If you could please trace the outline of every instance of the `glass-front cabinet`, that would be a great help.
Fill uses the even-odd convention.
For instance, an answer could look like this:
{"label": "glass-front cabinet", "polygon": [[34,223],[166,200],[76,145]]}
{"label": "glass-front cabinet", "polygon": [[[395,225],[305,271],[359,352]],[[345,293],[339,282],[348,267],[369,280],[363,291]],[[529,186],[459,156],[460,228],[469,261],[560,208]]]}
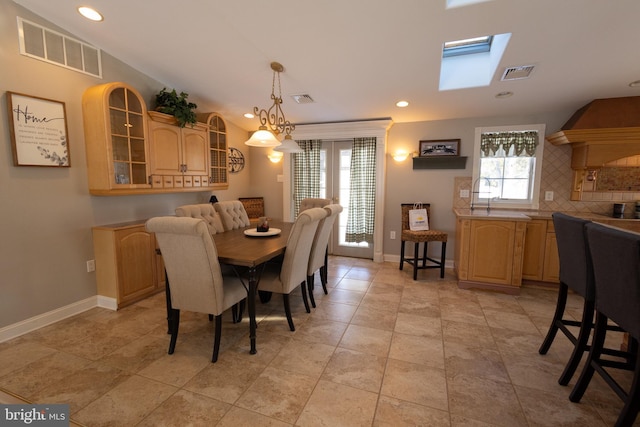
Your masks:
{"label": "glass-front cabinet", "polygon": [[109,110],[111,129],[111,137],[113,154],[114,180],[116,185],[123,184],[147,184],[147,159],[145,147],[144,116],[143,106],[136,94],[127,88],[114,88],[109,97]]}
{"label": "glass-front cabinet", "polygon": [[203,117],[209,128],[210,165],[209,186],[218,189],[224,189],[228,188],[228,153],[227,130],[226,125],[222,117],[216,113],[209,113]]}

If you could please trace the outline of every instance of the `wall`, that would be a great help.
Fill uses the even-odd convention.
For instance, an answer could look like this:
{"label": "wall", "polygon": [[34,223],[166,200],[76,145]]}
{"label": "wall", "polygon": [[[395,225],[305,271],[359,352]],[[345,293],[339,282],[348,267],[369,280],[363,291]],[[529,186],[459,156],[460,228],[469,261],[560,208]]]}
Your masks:
{"label": "wall", "polygon": [[[0,249],[0,276],[2,281],[0,303],[0,328],[74,304],[96,295],[95,273],[86,273],[86,261],[93,258],[91,226],[172,214],[176,207],[182,204],[208,202],[210,192],[157,195],[106,197],[92,196],[88,194],[81,105],[82,94],[87,87],[111,81],[124,81],[139,90],[151,107],[154,94],[165,86],[103,52],[103,80],[19,55],[16,15],[61,32],[65,32],[8,0],[0,0],[0,133],[2,140],[0,160],[0,198],[2,205],[0,212],[0,234],[2,238]],[[31,167],[17,167],[13,165],[6,104],[6,90],[65,102],[71,163],[71,168]],[[230,200],[246,194],[249,186],[249,157],[245,171],[230,176],[230,190],[215,192],[220,200]],[[237,146],[247,155],[243,143],[247,133],[227,120],[230,145]],[[189,99],[198,104],[200,113],[208,111],[202,100]]]}

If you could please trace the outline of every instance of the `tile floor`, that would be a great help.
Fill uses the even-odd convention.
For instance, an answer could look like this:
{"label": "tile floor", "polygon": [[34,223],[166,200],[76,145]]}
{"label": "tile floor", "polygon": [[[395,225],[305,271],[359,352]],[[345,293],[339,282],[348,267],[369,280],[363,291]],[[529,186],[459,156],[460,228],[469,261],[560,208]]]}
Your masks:
{"label": "tile floor", "polygon": [[[546,357],[537,352],[552,315],[556,291],[525,286],[519,296],[458,289],[451,271],[441,280],[437,270],[420,271],[418,282],[411,281],[410,268],[401,273],[395,263],[375,263],[366,260],[330,257],[329,295],[316,288],[317,308],[306,314],[299,295],[292,298],[296,331],[289,332],[279,294],[268,304],[258,304],[258,355],[249,355],[248,322],[232,325],[230,313],[225,316],[220,357],[216,364],[210,363],[213,329],[205,314],[183,313],[175,355],[167,355],[168,341],[163,293],[116,312],[97,308],[4,343],[0,343],[0,387],[35,403],[69,403],[72,419],[87,426],[289,426],[612,426],[622,405],[597,374],[580,405],[567,400],[571,388],[556,384],[572,346],[561,333]],[[580,314],[581,300],[573,295],[568,304],[575,317]]]}

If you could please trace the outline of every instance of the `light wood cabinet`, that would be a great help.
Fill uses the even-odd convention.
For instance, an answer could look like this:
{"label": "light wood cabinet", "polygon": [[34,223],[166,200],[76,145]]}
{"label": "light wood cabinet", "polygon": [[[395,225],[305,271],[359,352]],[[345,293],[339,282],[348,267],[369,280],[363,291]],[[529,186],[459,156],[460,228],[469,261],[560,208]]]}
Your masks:
{"label": "light wood cabinet", "polygon": [[161,258],[156,251],[156,243],[154,234],[145,231],[144,220],[117,224],[92,227],[93,236],[94,252],[96,263],[96,274],[98,295],[114,299],[116,306],[120,308],[164,289],[164,270]]}
{"label": "light wood cabinet", "polygon": [[522,282],[522,270],[526,229],[526,221],[485,219],[477,220],[460,217],[457,221],[455,266],[459,281],[459,286],[463,288],[471,288],[476,287],[488,289],[501,290],[512,293],[517,293]]}
{"label": "light wood cabinet", "polygon": [[205,113],[198,116],[199,120],[203,122],[207,125],[209,140],[209,159],[210,163],[209,178],[209,185],[216,189],[227,189],[229,185],[228,180],[228,152],[227,129],[226,124],[222,117],[216,113]]}
{"label": "light wood cabinet", "polygon": [[102,195],[119,190],[138,190],[149,189],[148,176],[149,172],[146,121],[146,107],[140,94],[132,87],[124,83],[116,82],[92,87],[86,90],[82,99],[89,187],[90,193]]}
{"label": "light wood cabinet", "polygon": [[546,236],[545,245],[544,267],[543,272],[542,281],[547,282],[559,283],[559,257],[555,232],[548,232]]}
{"label": "light wood cabinet", "polygon": [[552,220],[542,219],[536,219],[527,223],[527,231],[525,241],[523,268],[523,279],[534,281],[551,282],[556,284],[559,280],[559,260],[554,229]]}
{"label": "light wood cabinet", "polygon": [[182,128],[178,126],[176,121],[172,116],[156,112],[149,112],[149,133],[151,184],[154,188],[182,188],[207,187],[209,182],[209,145],[207,131],[207,126],[201,123],[197,123],[192,126],[188,124]]}

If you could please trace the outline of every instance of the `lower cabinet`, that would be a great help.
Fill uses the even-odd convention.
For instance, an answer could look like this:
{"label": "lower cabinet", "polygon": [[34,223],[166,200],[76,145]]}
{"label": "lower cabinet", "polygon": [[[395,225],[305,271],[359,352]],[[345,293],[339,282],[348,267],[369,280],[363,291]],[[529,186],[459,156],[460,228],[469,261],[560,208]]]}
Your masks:
{"label": "lower cabinet", "polygon": [[551,282],[556,284],[559,280],[559,260],[554,229],[552,220],[542,219],[535,219],[527,223],[527,228],[525,242],[523,266],[523,279],[534,281]]}
{"label": "lower cabinet", "polygon": [[145,221],[132,222],[92,227],[93,237],[94,253],[96,261],[96,275],[98,295],[115,299],[116,305],[120,308],[160,291],[164,290],[164,268],[161,257],[156,250],[155,234],[145,231]]}

